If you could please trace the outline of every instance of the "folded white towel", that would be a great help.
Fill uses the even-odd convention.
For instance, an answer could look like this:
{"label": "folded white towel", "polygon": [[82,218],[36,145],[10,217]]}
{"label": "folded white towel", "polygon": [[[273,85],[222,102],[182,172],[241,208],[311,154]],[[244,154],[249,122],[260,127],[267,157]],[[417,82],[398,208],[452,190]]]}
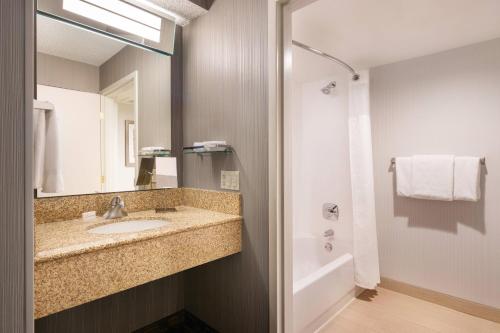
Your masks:
{"label": "folded white towel", "polygon": [[477,201],[480,199],[480,176],[481,166],[479,157],[455,157],[454,176],[454,200]]}
{"label": "folded white towel", "polygon": [[450,155],[417,155],[412,157],[412,198],[437,200],[452,201],[453,197],[454,167],[454,156]]}
{"label": "folded white towel", "polygon": [[198,142],[194,142],[193,145],[195,147],[199,147],[212,148],[220,146],[224,146],[226,145],[226,141],[222,141],[220,140],[218,141],[210,141]]}
{"label": "folded white towel", "polygon": [[58,122],[57,112],[52,104],[47,102],[34,101],[34,115],[33,119],[34,131],[34,187],[45,193],[59,193],[64,191],[64,184],[62,170],[62,160],[60,150],[60,146]]}
{"label": "folded white towel", "polygon": [[412,157],[398,157],[395,164],[396,168],[396,179],[397,195],[404,197],[411,197],[413,193],[412,188]]}
{"label": "folded white towel", "polygon": [[152,146],[150,147],[143,147],[139,150],[146,152],[152,152],[161,150],[165,150],[166,149],[162,146]]}

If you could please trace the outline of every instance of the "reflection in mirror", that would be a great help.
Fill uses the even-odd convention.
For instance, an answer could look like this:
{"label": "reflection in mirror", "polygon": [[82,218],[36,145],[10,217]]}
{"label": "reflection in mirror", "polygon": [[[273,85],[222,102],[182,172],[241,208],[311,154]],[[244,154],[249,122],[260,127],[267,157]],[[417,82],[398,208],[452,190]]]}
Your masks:
{"label": "reflection in mirror", "polygon": [[70,22],[75,25],[141,47],[168,55],[173,55],[177,15],[160,6],[154,4],[148,1],[130,0],[37,0],[37,12],[42,15],[66,22]]}
{"label": "reflection in mirror", "polygon": [[[38,197],[122,191],[175,186],[177,182],[157,183],[154,173],[176,176],[175,160],[173,170],[154,170],[158,158],[169,159],[171,147],[170,80],[171,61],[170,57],[132,46],[119,41],[45,16],[37,15],[37,100],[46,102],[54,107],[52,111],[36,110],[34,117],[43,120],[35,126],[35,178]],[[150,182],[136,185],[142,158],[153,159]],[[52,137],[58,145],[48,144]],[[56,186],[50,183],[52,179],[56,179]]]}

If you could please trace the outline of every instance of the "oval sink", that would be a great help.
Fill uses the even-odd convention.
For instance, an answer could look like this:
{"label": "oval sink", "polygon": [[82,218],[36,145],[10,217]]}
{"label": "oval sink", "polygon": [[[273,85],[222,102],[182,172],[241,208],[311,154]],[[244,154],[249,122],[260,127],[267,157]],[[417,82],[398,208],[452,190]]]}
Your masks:
{"label": "oval sink", "polygon": [[90,229],[89,232],[95,234],[107,234],[124,233],[137,232],[155,229],[167,226],[170,222],[163,220],[130,220],[128,221],[123,221],[104,225]]}

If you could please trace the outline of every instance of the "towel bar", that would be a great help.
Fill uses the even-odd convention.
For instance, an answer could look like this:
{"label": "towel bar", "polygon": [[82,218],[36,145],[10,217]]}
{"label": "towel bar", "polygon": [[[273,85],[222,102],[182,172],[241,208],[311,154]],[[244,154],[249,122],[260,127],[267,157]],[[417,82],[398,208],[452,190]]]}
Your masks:
{"label": "towel bar", "polygon": [[[485,165],[486,161],[485,157],[481,157],[483,158],[480,158],[480,163],[481,165]],[[395,165],[396,161],[396,159],[397,158],[393,157],[391,159],[391,165]]]}

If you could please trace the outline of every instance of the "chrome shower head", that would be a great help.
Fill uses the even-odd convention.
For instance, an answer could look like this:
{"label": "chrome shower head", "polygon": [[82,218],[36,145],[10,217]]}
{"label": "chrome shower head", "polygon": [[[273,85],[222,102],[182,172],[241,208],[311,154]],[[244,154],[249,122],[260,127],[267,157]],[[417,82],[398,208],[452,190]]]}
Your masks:
{"label": "chrome shower head", "polygon": [[321,91],[325,94],[330,94],[332,89],[336,87],[336,83],[335,81],[331,81],[328,85],[322,88]]}

